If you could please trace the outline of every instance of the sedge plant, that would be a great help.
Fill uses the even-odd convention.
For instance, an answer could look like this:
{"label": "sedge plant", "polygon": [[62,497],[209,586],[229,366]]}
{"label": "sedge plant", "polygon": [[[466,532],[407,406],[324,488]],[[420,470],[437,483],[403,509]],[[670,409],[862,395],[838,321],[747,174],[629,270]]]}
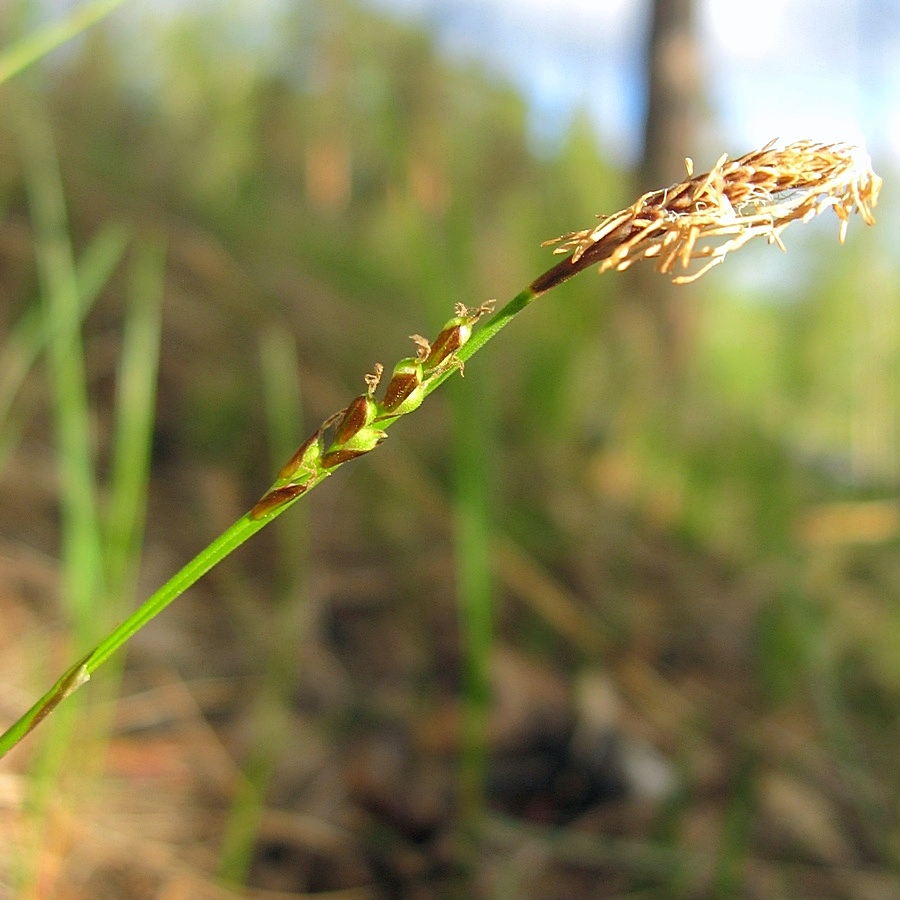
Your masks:
{"label": "sedge plant", "polygon": [[881,184],[866,153],[854,145],[801,141],[779,148],[774,142],[736,159],[723,155],[710,171],[694,176],[692,160],[686,159],[687,177],[681,183],[646,193],[627,208],[599,219],[594,226],[547,241],[562,258],[495,313],[492,301],[470,308],[458,303],[453,316],[432,341],[414,334],[415,354],[398,362],[387,379],[379,363],[365,378],[365,390],[343,409],[325,419],[298,448],[258,503],[189,562],[103,640],[67,669],[51,688],[0,737],[0,757],[14,747],[131,638],[215,565],[344,465],[373,451],[386,439],[388,430],[396,421],[414,412],[434,390],[457,373],[463,374],[465,364],[530,303],[587,268],[622,271],[639,260],[655,260],[657,270],[681,284],[696,279],[753,238],[761,237],[784,250],[781,234],[792,221],[806,222],[831,208],[839,219],[839,238],[843,243],[851,214],[857,213],[870,225]]}

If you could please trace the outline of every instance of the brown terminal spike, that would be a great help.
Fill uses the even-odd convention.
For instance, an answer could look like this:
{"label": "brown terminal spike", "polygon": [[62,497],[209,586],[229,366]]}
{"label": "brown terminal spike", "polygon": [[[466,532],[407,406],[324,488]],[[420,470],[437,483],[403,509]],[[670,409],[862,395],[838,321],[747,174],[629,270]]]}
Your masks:
{"label": "brown terminal spike", "polygon": [[[680,284],[696,279],[753,238],[762,237],[783,249],[780,232],[794,221],[806,221],[832,208],[840,219],[839,238],[843,242],[850,214],[857,211],[867,225],[875,223],[872,214],[882,182],[872,169],[868,155],[858,147],[846,144],[823,144],[805,140],[779,148],[772,141],[763,148],[733,160],[723,155],[709,172],[693,176],[693,163],[687,162],[688,180],[667,188],[646,193],[630,207],[602,218],[594,227],[545,242],[558,245],[553,252],[570,256],[533,282],[531,289],[539,295],[587,266],[599,262],[599,271],[626,269],[640,259],[654,259],[660,273],[673,273],[678,266],[687,272],[673,279]],[[696,260],[702,262],[693,272],[689,269]]]}

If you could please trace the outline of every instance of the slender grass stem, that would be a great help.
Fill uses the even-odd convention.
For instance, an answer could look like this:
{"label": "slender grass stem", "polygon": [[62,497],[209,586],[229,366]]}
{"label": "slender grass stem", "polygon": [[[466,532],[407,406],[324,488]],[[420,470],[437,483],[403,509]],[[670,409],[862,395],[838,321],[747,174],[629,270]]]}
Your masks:
{"label": "slender grass stem", "polygon": [[[699,271],[675,279],[683,281],[696,278],[754,237],[761,236],[783,248],[779,234],[793,221],[806,221],[831,208],[840,220],[840,239],[844,238],[850,214],[855,211],[870,225],[881,181],[871,169],[868,157],[856,147],[800,142],[779,150],[768,146],[736,160],[721,159],[710,173],[689,177],[685,183],[643,195],[634,205],[600,221],[595,227],[556,239],[565,258],[540,276],[475,331],[471,329],[489,307],[458,311],[433,344],[416,335],[417,357],[398,362],[381,402],[374,398],[383,368],[366,377],[367,390],[340,412],[328,418],[296,452],[262,500],[194,558],[105,639],[66,672],[46,694],[0,738],[0,757],[26,735],[130,638],[215,565],[347,461],[369,453],[385,439],[387,429],[400,417],[412,411],[535,299],[590,266],[620,270],[641,259],[655,259],[661,272],[671,274],[676,264],[687,270],[697,259],[703,263]],[[47,280],[64,295],[78,294],[65,244],[49,242],[45,263]],[[42,181],[34,184],[35,205],[52,226],[58,197],[41,191]],[[93,506],[88,502],[85,516],[93,522]]]}
{"label": "slender grass stem", "polygon": [[[212,568],[295,502],[295,498],[276,508],[266,518],[253,518],[249,513],[243,516],[188,563],[107,636],[101,643],[69,669],[16,723],[0,736],[0,758],[28,734],[61,702],[89,679],[92,674],[133,636]],[[461,362],[468,359],[491,339],[519,312],[538,295],[527,288],[515,297],[488,321],[457,354]],[[437,380],[440,384],[456,371],[455,367],[441,374]],[[386,430],[398,417],[393,417],[379,424]],[[314,487],[322,479],[314,479],[309,486]]]}
{"label": "slender grass stem", "polygon": [[103,589],[102,552],[92,455],[91,424],[84,356],[80,328],[82,306],[72,246],[69,237],[64,191],[49,125],[38,104],[22,104],[14,109],[29,195],[29,204],[35,230],[37,263],[46,331],[49,335],[47,358],[55,405],[54,414],[60,487],[65,570],[65,598],[76,621],[82,639],[89,639],[97,619],[92,604]]}
{"label": "slender grass stem", "polygon": [[95,671],[136,633],[207,572],[267,524],[267,520],[254,520],[247,514],[236,522],[195,557],[149,598],[130,616],[117,626],[101,643],[69,669],[37,703],[0,737],[0,758],[33,729],[62,701],[88,680]]}
{"label": "slender grass stem", "polygon": [[486,423],[476,398],[470,391],[458,396],[457,423],[460,450],[456,464],[455,491],[456,578],[463,659],[463,727],[459,765],[460,809],[463,822],[471,832],[482,817],[484,798],[484,783],[487,771],[486,736],[490,699],[489,672],[493,633],[493,590],[489,548],[491,532],[485,470],[490,454],[487,450]]}
{"label": "slender grass stem", "polygon": [[104,534],[104,553],[109,595],[112,600],[125,601],[132,595],[136,579],[144,528],[156,401],[156,388],[160,346],[165,251],[162,241],[150,239],[140,242],[132,265],[128,313],[126,317],[117,383],[116,424],[113,446],[113,462]]}

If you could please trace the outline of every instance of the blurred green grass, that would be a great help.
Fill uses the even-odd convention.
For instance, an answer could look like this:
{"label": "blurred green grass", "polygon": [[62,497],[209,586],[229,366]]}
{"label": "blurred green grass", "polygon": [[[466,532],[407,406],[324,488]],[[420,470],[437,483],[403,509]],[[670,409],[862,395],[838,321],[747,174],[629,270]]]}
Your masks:
{"label": "blurred green grass", "polygon": [[[252,868],[253,839],[267,801],[280,790],[280,740],[310,657],[303,631],[327,630],[328,612],[315,578],[365,559],[368,579],[356,592],[392,596],[397,621],[439,622],[457,602],[459,636],[469,692],[468,814],[484,816],[475,799],[487,763],[482,721],[491,658],[497,646],[516,645],[572,677],[581,667],[602,667],[617,679],[622,659],[637,657],[696,704],[687,673],[731,697],[746,730],[735,738],[731,794],[722,799],[721,856],[711,883],[722,895],[736,891],[750,859],[766,853],[751,825],[769,758],[742,743],[780,717],[796,723],[841,785],[833,794],[857,829],[860,865],[887,870],[897,862],[896,708],[900,691],[896,498],[900,275],[879,234],[853,226],[849,244],[836,253],[835,228],[804,241],[789,232],[787,263],[770,248],[757,265],[795,265],[797,276],[763,290],[729,262],[680,296],[691,320],[691,352],[670,384],[649,344],[614,312],[636,302],[631,281],[588,274],[538,303],[453,385],[395,430],[374,461],[321,486],[314,501],[210,587],[247,638],[240,652],[203,664],[254,679],[259,733],[243,742],[248,772],[218,871],[238,881]],[[71,570],[60,594],[78,602],[84,628],[93,627],[99,599],[117,606],[135,578],[141,501],[149,479],[148,543],[181,562],[258,497],[276,469],[271,448],[286,457],[316,422],[347,403],[376,359],[388,363],[409,353],[408,333],[433,334],[457,303],[509,298],[552,261],[539,242],[630,202],[628,176],[607,162],[586,121],[576,120],[557,148],[536,153],[528,138],[524,99],[482,70],[441,60],[427,35],[349,4],[306,2],[288,11],[264,45],[246,39],[239,20],[188,14],[162,21],[146,11],[123,13],[140,31],[94,29],[66,59],[52,57],[0,91],[38,93],[52,131],[68,218],[52,237],[74,306],[43,335],[81,335],[84,373],[29,374],[25,393],[50,407],[75,388],[78,434],[55,452],[81,472],[81,495],[98,499],[97,469],[123,473],[116,448],[138,434],[128,499],[114,502],[121,542],[112,597],[85,570]],[[0,123],[0,178],[4,364],[22,335],[48,235],[24,199],[30,153],[16,155],[10,122]],[[500,572],[495,541],[507,539],[573,603],[570,615],[600,635],[579,643]],[[159,289],[162,239],[167,247],[157,418],[152,436],[146,428],[154,352],[128,341]],[[112,363],[127,347],[142,387],[143,424],[113,426]],[[19,395],[7,420],[26,423],[4,434],[11,457],[50,437],[49,414],[29,415]],[[132,289],[111,268],[122,247],[109,237],[108,258],[98,250],[112,220],[141,236]],[[62,533],[102,557],[111,549],[90,510]],[[442,678],[408,646],[423,691],[414,704],[424,718]],[[3,532],[26,536],[45,505],[37,500],[4,514]],[[383,714],[349,705],[334,739],[336,747]],[[95,290],[74,263],[96,254]],[[684,740],[712,740],[713,725],[685,731]],[[684,886],[679,872],[654,883]],[[880,216],[895,218],[888,191]],[[687,800],[669,819],[688,820]],[[711,700],[697,717],[717,719]]]}

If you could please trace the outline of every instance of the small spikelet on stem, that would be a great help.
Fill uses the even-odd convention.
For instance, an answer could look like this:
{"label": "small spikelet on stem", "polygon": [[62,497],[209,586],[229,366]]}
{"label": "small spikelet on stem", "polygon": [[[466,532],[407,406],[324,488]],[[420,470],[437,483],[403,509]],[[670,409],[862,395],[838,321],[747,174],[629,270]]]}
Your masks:
{"label": "small spikelet on stem", "polygon": [[[418,355],[397,362],[381,402],[374,398],[384,369],[379,362],[365,379],[366,391],[357,397],[344,409],[325,420],[282,468],[276,481],[250,511],[250,518],[257,520],[270,516],[307,491],[340,465],[374,450],[387,436],[384,428],[392,421],[416,409],[424,399],[426,386],[456,367],[462,372],[462,363],[455,355],[470,338],[474,324],[494,307],[490,301],[472,310],[458,303],[455,309],[455,316],[447,322],[433,343],[417,334],[412,336]],[[333,433],[329,442],[326,432]]]}

